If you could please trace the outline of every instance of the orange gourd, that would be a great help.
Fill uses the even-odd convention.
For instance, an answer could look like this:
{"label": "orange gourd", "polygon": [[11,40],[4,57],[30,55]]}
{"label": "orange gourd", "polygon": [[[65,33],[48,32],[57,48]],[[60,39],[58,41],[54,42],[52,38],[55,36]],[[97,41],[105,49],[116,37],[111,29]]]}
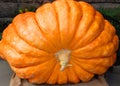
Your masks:
{"label": "orange gourd", "polygon": [[57,0],[51,3],[47,3],[38,8],[35,12],[28,12],[20,14],[15,17],[12,22],[4,31],[2,35],[2,39],[0,42],[0,55],[3,59],[7,60],[9,64],[12,69],[20,78],[27,79],[30,83],[41,84],[45,83],[50,84],[60,84],[73,83],[77,83],[81,81],[86,82],[92,79],[95,74],[99,75],[105,73],[109,67],[113,65],[116,59],[116,52],[118,48],[118,37],[116,34],[115,28],[108,21],[104,19],[102,15],[97,11],[89,4],[85,2],[81,1],[78,2],[73,0]]}

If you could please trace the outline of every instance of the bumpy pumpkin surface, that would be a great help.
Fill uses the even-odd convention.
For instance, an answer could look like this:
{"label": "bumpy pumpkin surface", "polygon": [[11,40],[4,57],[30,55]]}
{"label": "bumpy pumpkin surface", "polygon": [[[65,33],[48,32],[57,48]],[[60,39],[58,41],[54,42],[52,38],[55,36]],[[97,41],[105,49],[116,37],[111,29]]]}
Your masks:
{"label": "bumpy pumpkin surface", "polygon": [[13,20],[13,21],[4,31],[2,36],[2,40],[0,42],[0,54],[3,59],[7,60],[10,66],[15,73],[21,78],[28,79],[29,82],[37,84],[44,84],[42,83],[54,84],[77,83],[81,81],[86,82],[90,80],[95,74],[101,74],[105,73],[108,68],[113,65],[116,59],[116,51],[118,47],[118,38],[116,34],[115,29],[108,21],[104,19],[102,15],[97,11],[89,4],[81,1],[79,2],[71,0],[58,0],[51,3],[47,3],[37,9],[36,12],[28,12],[17,15]]}

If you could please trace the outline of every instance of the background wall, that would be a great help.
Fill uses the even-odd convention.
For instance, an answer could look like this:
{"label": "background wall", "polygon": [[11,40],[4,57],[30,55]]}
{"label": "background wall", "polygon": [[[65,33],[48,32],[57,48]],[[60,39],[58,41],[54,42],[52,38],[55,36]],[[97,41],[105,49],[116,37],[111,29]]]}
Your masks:
{"label": "background wall", "polygon": [[[14,17],[17,13],[18,15],[18,10],[21,9],[27,8],[30,9],[32,7],[37,8],[38,7],[45,2],[49,2],[48,1],[52,2],[54,0],[0,0],[0,18],[7,17]],[[102,6],[105,8],[109,8],[118,7],[120,4],[120,0],[82,0],[80,1],[85,1],[90,3],[94,5],[92,6],[95,6],[95,8],[98,8]],[[79,1],[81,0],[77,0]]]}
{"label": "background wall", "polygon": [[[25,2],[29,3],[33,2],[38,3],[42,1],[45,1],[43,0],[0,0],[0,2],[15,2],[13,3],[20,2],[24,2],[27,3]],[[120,0],[85,0],[83,1],[92,2],[120,2]],[[50,0],[48,1],[52,1],[54,0]],[[49,0],[45,0],[47,1]]]}

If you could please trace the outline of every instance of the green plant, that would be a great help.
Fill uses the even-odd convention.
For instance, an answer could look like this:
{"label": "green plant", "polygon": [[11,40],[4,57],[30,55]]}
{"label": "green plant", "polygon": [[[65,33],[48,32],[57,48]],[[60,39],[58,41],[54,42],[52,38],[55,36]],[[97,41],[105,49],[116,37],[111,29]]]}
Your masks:
{"label": "green plant", "polygon": [[27,8],[23,9],[22,8],[18,10],[20,12],[18,13],[23,13],[28,12],[28,9]]}
{"label": "green plant", "polygon": [[35,11],[37,8],[33,6],[29,7],[31,8],[20,8],[18,11],[18,13],[24,13],[29,11],[30,12],[35,12]]}
{"label": "green plant", "polygon": [[0,39],[2,39],[2,33],[0,31]]}
{"label": "green plant", "polygon": [[120,21],[120,5],[119,7],[113,8],[104,8],[102,7],[98,8],[98,11],[102,13],[104,15],[110,16],[111,17],[119,21]]}

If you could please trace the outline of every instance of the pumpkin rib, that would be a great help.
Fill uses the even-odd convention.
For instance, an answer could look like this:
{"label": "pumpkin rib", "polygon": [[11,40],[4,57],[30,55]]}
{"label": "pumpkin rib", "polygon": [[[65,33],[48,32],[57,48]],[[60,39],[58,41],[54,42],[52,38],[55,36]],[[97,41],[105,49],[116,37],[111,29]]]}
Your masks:
{"label": "pumpkin rib", "polygon": [[[111,41],[110,43],[105,45],[106,46],[99,47],[95,49],[92,51],[93,50],[89,50],[85,51],[87,50],[84,51],[84,49],[78,50],[80,51],[73,52],[72,56],[79,57],[82,59],[87,59],[98,58],[98,56],[101,57],[110,56],[114,53],[116,52],[115,49],[114,45]],[[78,54],[79,54],[80,55],[75,55]],[[80,53],[78,53],[78,52],[79,52]],[[83,55],[83,53],[84,53],[84,54]],[[91,56],[90,57],[90,55],[91,55]]]}
{"label": "pumpkin rib", "polygon": [[70,73],[67,73],[68,81],[68,83],[75,83],[73,84],[80,82],[80,80],[75,72],[74,68],[72,64],[73,63],[72,58],[71,58],[69,62],[70,65],[71,63],[71,66],[68,66],[65,71]]}
{"label": "pumpkin rib", "polygon": [[[95,55],[102,53],[105,55],[105,53],[109,52],[112,52],[112,53],[116,52],[118,46],[116,46],[117,44],[115,43],[118,43],[118,38],[116,38],[115,31],[113,27],[111,28],[107,26],[110,26],[108,22],[106,22],[106,25],[104,30],[98,38],[96,39],[91,43],[87,45],[82,48],[80,48],[76,50],[75,50],[72,52],[74,56],[78,55],[78,51],[80,56],[84,53],[84,55],[83,56],[88,54],[88,52],[90,56],[94,54]],[[103,39],[107,39],[103,41],[102,42]],[[116,47],[117,48],[114,47],[115,45]],[[110,53],[107,54],[109,55]],[[107,47],[107,51],[106,49]],[[104,49],[104,53],[103,51]],[[115,51],[113,52],[111,51]],[[109,49],[111,50],[108,50]],[[96,50],[98,51],[95,51]]]}
{"label": "pumpkin rib", "polygon": [[[74,40],[74,38],[77,31],[77,28],[78,28],[79,24],[81,22],[81,18],[82,18],[83,14],[82,14],[83,13],[82,8],[80,4],[73,0],[73,1],[67,1],[68,4],[70,8],[70,12],[69,13],[70,13],[69,29],[71,30],[72,29],[72,30],[70,34],[72,34],[71,40],[69,41],[69,45]],[[76,17],[77,19],[73,18]],[[75,23],[73,24],[73,23]],[[76,13],[76,14],[75,14]],[[74,25],[75,24],[75,25]],[[70,49],[71,49],[71,48]]]}
{"label": "pumpkin rib", "polygon": [[[12,24],[8,26],[6,30],[5,32],[4,30],[3,36],[3,40],[12,47],[18,52],[22,54],[25,54],[35,56],[36,55],[37,56],[41,56],[40,53],[41,52],[42,54],[42,52],[46,54],[48,54],[48,53],[42,50],[40,50],[36,48],[35,48],[32,46],[31,46],[28,44],[22,39],[17,35],[19,34],[16,34],[14,28],[13,30],[13,25]],[[19,42],[17,44],[16,42],[19,38]],[[6,34],[11,33],[9,36]],[[22,43],[22,47],[21,45]]]}
{"label": "pumpkin rib", "polygon": [[[5,47],[1,48],[1,49],[4,49],[0,51],[6,51],[4,53],[7,53],[3,55],[3,57],[6,57],[7,60],[11,65],[17,66],[17,67],[20,66],[20,67],[25,67],[25,65],[30,66],[34,64],[36,64],[40,62],[42,62],[37,59],[38,58],[38,56],[37,57],[34,55],[34,58],[29,55],[26,56],[25,54],[22,53],[20,53],[18,49],[15,48],[16,47],[10,44],[10,43],[12,43],[12,42],[8,42],[8,41],[6,41],[6,39],[10,39],[10,41],[12,40],[11,38],[13,37],[17,37],[17,36],[13,36],[11,34],[13,34],[13,33],[11,33],[11,30],[10,27],[11,25],[8,26],[7,29],[4,31],[4,33],[3,33],[3,38],[1,42],[1,45],[4,44],[6,45],[6,49],[5,49]],[[35,61],[34,59],[36,59],[37,62],[35,62],[35,63],[33,62],[33,63],[31,63],[34,60]],[[27,59],[28,58],[28,60],[26,60],[27,62],[24,62],[26,58]],[[9,36],[6,34],[11,33]],[[42,56],[41,60],[44,60],[42,59],[44,57]],[[21,56],[18,56],[17,54],[21,55]],[[32,58],[32,61],[30,61],[31,60],[30,57]],[[11,58],[14,58],[14,59],[10,60]],[[6,38],[6,37],[10,37],[10,38]],[[12,53],[8,53],[8,51]],[[12,56],[8,56],[8,55],[12,55]],[[12,29],[13,30],[12,32],[14,31],[14,29]],[[33,53],[34,51],[30,52]],[[29,65],[28,64],[27,62],[29,62]],[[10,51],[10,50],[13,50],[13,51]],[[48,59],[50,59],[50,57]],[[20,58],[22,59],[20,60]],[[19,64],[21,62],[21,64]],[[46,55],[47,55],[47,52]],[[6,49],[8,49],[6,50]],[[15,53],[15,52],[17,52]],[[16,53],[18,53],[16,54]],[[13,57],[13,56],[15,56]],[[5,33],[5,34],[4,33]],[[33,50],[33,49],[32,49]],[[39,52],[40,53],[40,52]],[[12,54],[13,54],[13,55]],[[14,55],[15,54],[15,55]],[[17,56],[18,56],[18,57]],[[17,58],[16,58],[17,57]],[[23,59],[24,58],[24,59]],[[22,60],[23,59],[23,60]],[[47,59],[46,59],[47,60]],[[18,62],[19,62],[19,63]],[[23,65],[24,64],[24,65]]]}
{"label": "pumpkin rib", "polygon": [[[28,34],[30,35],[32,33],[35,35],[38,35],[38,33],[41,37],[41,38],[39,38],[37,36],[37,40],[35,40],[36,38],[35,39],[34,37],[34,42],[30,40],[30,37],[28,38],[24,38],[29,36],[24,36],[22,36],[27,34],[23,34],[23,32],[20,33],[21,30],[22,32],[22,28],[20,27],[26,28],[28,28],[24,30],[29,31],[30,31],[29,29],[26,25],[28,22],[28,20],[26,20],[34,17],[32,17],[33,15],[36,16],[34,14],[30,12],[28,13],[26,13],[20,14],[13,19],[13,23],[12,23],[14,26],[15,31],[18,36],[31,46],[32,46],[41,50],[45,51],[49,53],[54,53],[52,49],[48,51],[48,49],[44,49],[48,47],[42,47],[41,45],[41,48],[38,44],[34,44],[38,42],[38,38],[40,41],[40,39],[42,40],[40,42],[44,41],[45,44],[46,39],[44,38],[43,40],[43,35],[41,36],[41,32],[40,31],[37,26],[38,25],[35,25],[36,29],[36,30],[34,31],[31,31],[32,32],[30,33]],[[50,46],[49,47],[49,48],[53,48],[53,47],[48,41],[46,45]],[[19,22],[20,23],[24,24],[22,26],[18,27],[19,26]],[[36,23],[35,20],[35,16],[34,19],[33,18],[34,23],[30,23],[32,24]],[[24,22],[20,22],[22,19]],[[24,18],[26,17],[27,17],[25,21]],[[37,30],[39,30],[39,31],[40,32],[36,31]],[[27,16],[28,14],[29,16]],[[31,14],[32,16],[30,16]],[[35,34],[36,32],[37,34]],[[33,39],[32,37],[34,36],[31,37]]]}
{"label": "pumpkin rib", "polygon": [[[95,60],[96,59],[88,59],[87,64],[86,63],[84,59],[74,58],[74,61],[72,62],[74,62],[82,68],[87,71],[91,73],[98,74],[103,74],[112,64],[113,66],[114,60],[111,58],[116,57],[115,53],[114,55],[113,55],[109,57],[99,57],[99,58]],[[104,60],[103,61],[103,59],[104,59]],[[101,62],[102,62],[102,63],[101,64]],[[109,62],[109,63],[108,64],[108,62]]]}
{"label": "pumpkin rib", "polygon": [[80,82],[81,80],[80,81],[76,74],[74,70],[75,69],[67,68],[67,72],[70,72],[68,73],[70,74],[67,73],[68,81],[68,83],[74,84],[73,83],[75,84]]}
{"label": "pumpkin rib", "polygon": [[95,17],[96,12],[94,8],[90,5],[81,1],[79,3],[81,7],[82,13],[83,14],[80,22],[79,23],[77,30],[75,34],[73,42],[69,45],[72,46],[72,50],[75,50],[78,46],[79,45],[75,43],[77,42],[78,44],[79,40],[81,40],[82,36],[83,38],[85,33],[86,35],[86,33],[89,29],[89,25],[90,27],[93,22]]}
{"label": "pumpkin rib", "polygon": [[[47,83],[50,78],[53,72],[53,69],[55,69],[55,68],[57,64],[57,60],[54,66],[54,67],[51,71],[51,73],[49,77],[46,81]],[[53,83],[52,82],[52,84],[53,84]]]}
{"label": "pumpkin rib", "polygon": [[58,61],[53,69],[53,73],[52,71],[51,75],[47,81],[47,84],[56,84],[58,79],[58,74],[59,70],[57,69],[60,69],[60,66]]}
{"label": "pumpkin rib", "polygon": [[[63,2],[59,1],[56,1],[51,4],[53,4],[57,14],[58,18],[57,17],[59,24],[59,32],[61,33],[60,37],[61,35],[61,41],[65,43],[61,44],[65,46],[63,46],[64,49],[68,49],[70,47],[68,46],[74,37],[73,36],[75,35],[76,27],[79,25],[75,24],[76,22],[77,24],[80,20],[82,14],[78,8],[80,5],[78,4],[74,1],[68,1],[70,2],[62,1]],[[67,17],[63,18],[60,16],[63,15]],[[64,6],[62,3],[63,3],[67,6]],[[65,22],[64,24],[64,20],[68,20]],[[72,25],[73,23],[74,22],[75,25]],[[66,18],[69,17],[71,18]],[[68,30],[66,29],[69,28]],[[59,3],[61,2],[61,4]],[[66,23],[67,21],[67,25]],[[66,16],[67,15],[69,16]]]}
{"label": "pumpkin rib", "polygon": [[[117,41],[117,40],[116,36],[112,36],[115,38],[111,38],[113,39],[108,42],[110,43],[107,44],[108,43],[101,45],[102,46],[100,47],[100,45],[99,46],[95,45],[98,46],[93,48],[92,47],[92,43],[86,46],[83,46],[85,47],[72,51],[75,52],[77,51],[78,52],[77,50],[82,51],[83,50],[84,52],[86,48],[87,49],[88,48],[87,53],[89,51],[90,53],[91,50],[95,50],[96,48],[100,48],[104,47],[109,45],[108,44],[110,45],[112,44],[113,45],[114,46],[116,44],[113,44],[112,43],[115,43],[113,40]],[[90,48],[87,47],[91,46]],[[116,48],[114,48],[114,49],[115,49]]]}
{"label": "pumpkin rib", "polygon": [[[50,42],[51,41],[47,39],[47,38],[41,29],[40,29],[43,35],[46,39],[46,40]],[[57,49],[52,43],[51,44],[55,47],[53,48]],[[39,28],[41,28],[40,25],[39,26],[38,24]],[[57,51],[53,52],[54,53]],[[36,20],[36,22],[37,22],[37,21]]]}
{"label": "pumpkin rib", "polygon": [[[67,39],[68,37],[69,36],[65,34],[68,30],[67,31],[68,25],[69,19],[68,21],[69,17],[69,7],[66,1],[56,1],[54,2],[53,3],[53,4],[55,8],[57,15],[58,19],[57,17],[59,25],[59,26],[58,30],[59,28],[59,32],[61,41],[62,48],[65,48],[67,45],[66,44],[69,39]],[[66,38],[66,39],[65,40],[65,38]]]}
{"label": "pumpkin rib", "polygon": [[[52,3],[51,3],[56,15],[56,20],[58,20],[58,14],[54,3],[56,3],[54,2]],[[57,21],[58,27],[59,36],[60,40],[60,44],[62,44],[60,34],[60,28],[59,21]]]}
{"label": "pumpkin rib", "polygon": [[[74,74],[73,73],[74,73],[72,68],[72,69],[68,67],[68,68],[65,69],[64,71],[61,71],[59,70],[60,69],[60,65],[59,62],[57,62],[56,66],[55,66],[55,68],[53,69],[53,73],[51,74],[51,77],[48,80],[47,82],[48,84],[63,84],[63,83],[68,83],[69,82],[69,78],[72,84],[72,81],[75,81],[74,83],[80,82],[78,81],[79,79],[75,78],[74,77],[78,77]],[[68,68],[71,69],[72,72],[72,74],[69,75],[67,74],[67,71],[71,72],[68,69]],[[63,81],[63,76],[66,76],[64,78],[66,79],[65,82],[62,82]],[[72,74],[73,74],[74,77],[71,77]],[[61,73],[61,72],[64,72],[64,73]],[[73,80],[71,81],[71,80]],[[59,77],[58,76],[59,76]],[[66,78],[65,78],[66,77]],[[61,80],[62,80],[62,81]],[[58,83],[57,83],[58,82]]]}
{"label": "pumpkin rib", "polygon": [[[36,65],[41,62],[41,60],[43,60],[42,58],[45,58],[43,57],[41,58],[41,59],[38,60],[38,58],[35,57],[34,59],[33,57],[30,56],[22,55],[22,54],[20,54],[13,48],[11,46],[5,42],[6,44],[5,45],[6,45],[6,47],[3,47],[3,50],[7,51],[3,53],[3,56],[6,57],[6,59],[9,62],[10,65],[18,68],[23,68],[23,67],[33,66]],[[49,57],[49,58],[47,58],[44,62],[49,61],[50,59],[53,59]],[[13,60],[12,58],[14,58]],[[28,59],[27,61],[26,59]],[[6,50],[6,49],[8,49]],[[6,54],[6,53],[8,53]],[[47,60],[47,59],[49,59]],[[42,62],[43,63],[43,61]],[[5,53],[5,54],[4,54]],[[11,60],[12,59],[12,60]],[[19,63],[18,63],[19,62]]]}
{"label": "pumpkin rib", "polygon": [[90,60],[91,59],[98,59],[102,57],[106,58],[113,55],[115,52],[114,53],[108,56],[104,56],[94,57],[90,57],[90,58],[86,56],[86,58],[84,58],[79,56],[71,55],[76,58],[77,58]]}
{"label": "pumpkin rib", "polygon": [[[50,71],[48,71],[48,70],[52,70],[52,68],[54,68],[54,66],[56,62],[55,62],[55,59],[51,59],[50,61],[46,61],[46,62],[44,62],[43,64],[40,64],[35,66],[24,67],[24,68],[17,68],[17,67],[11,66],[12,69],[13,69],[13,71],[15,71],[18,77],[19,76],[20,78],[24,78],[30,80],[31,79],[32,80],[33,78],[36,78],[36,76],[38,76],[38,73],[39,73],[39,75],[43,76],[41,75],[43,71],[43,73],[46,72],[45,70],[47,70],[48,73],[50,73]],[[50,63],[53,63],[51,64],[52,66],[49,65]],[[45,67],[46,65],[50,67]],[[32,69],[32,71],[30,71]],[[40,74],[39,72],[41,72]],[[46,77],[48,77],[47,75]],[[53,72],[51,71],[51,72]],[[28,72],[26,73],[26,72]],[[44,65],[45,65],[45,66]],[[39,68],[39,69],[38,68]],[[44,78],[44,77],[43,77]]]}
{"label": "pumpkin rib", "polygon": [[[31,83],[36,83],[36,84],[43,84],[48,81],[52,73],[54,72],[52,71],[55,67],[57,62],[55,59],[52,59],[49,63],[50,65],[47,66],[50,66],[49,69],[47,69],[47,73],[44,68],[43,68],[44,69],[43,71],[42,70],[38,71],[36,75],[37,77],[30,78],[28,79]],[[44,71],[46,72],[44,75]],[[50,64],[50,62],[53,64]],[[51,65],[53,66],[51,67]],[[48,68],[48,67],[46,67],[46,68]],[[47,75],[49,73],[49,75]],[[41,72],[41,75],[40,72]],[[36,80],[38,80],[36,81]],[[45,67],[45,66],[44,66]]]}
{"label": "pumpkin rib", "polygon": [[[59,29],[57,28],[59,25],[58,21],[57,23],[57,18],[55,10],[52,4],[48,3],[49,4],[44,5],[41,7],[37,9],[35,17],[36,17],[36,22],[37,22],[40,29],[46,39],[51,42],[51,43],[56,49],[55,53],[56,52],[58,51],[56,50],[60,50],[62,48],[61,43],[60,37],[59,34]],[[54,24],[55,22],[55,26]],[[57,36],[54,36],[55,35]]]}
{"label": "pumpkin rib", "polygon": [[[76,49],[73,49],[75,50],[80,48],[84,48],[86,45],[88,45],[93,42],[95,39],[97,39],[103,31],[104,30],[104,23],[103,22],[105,21],[101,18],[102,16],[100,17],[100,14],[96,11],[96,15],[95,15],[95,18],[94,21],[92,23],[89,28],[85,35],[84,35],[84,37],[81,38],[78,42],[79,45],[78,46]],[[102,28],[101,25],[103,26]],[[102,24],[103,24],[103,25]]]}
{"label": "pumpkin rib", "polygon": [[[66,84],[68,82],[68,78],[65,70],[63,71],[59,71],[58,73],[58,77],[57,84]],[[58,68],[58,70],[59,70],[59,69]]]}
{"label": "pumpkin rib", "polygon": [[[95,75],[96,74],[100,75],[106,72],[105,71],[109,68],[104,66],[98,66],[99,64],[98,64],[93,68],[92,69],[87,69],[86,67],[90,67],[90,65],[87,65],[87,64],[82,63],[80,64],[76,61],[76,64],[81,66],[80,67],[85,71],[87,71],[88,73],[91,73]],[[83,65],[82,64],[83,64]],[[84,65],[84,66],[83,66]],[[85,66],[86,65],[86,66]]]}
{"label": "pumpkin rib", "polygon": [[75,63],[73,59],[72,63],[73,69],[74,67],[75,72],[79,78],[82,82],[86,82],[90,80],[90,79],[94,77],[94,74],[90,72],[87,71],[80,66],[81,65],[76,64],[76,61]]}
{"label": "pumpkin rib", "polygon": [[[79,22],[82,21],[80,20],[82,18],[82,16],[83,15],[82,12],[80,13],[80,11],[82,11],[82,9],[81,9],[81,5],[77,3],[76,3],[76,1],[72,0],[71,1],[67,1],[67,0],[64,1],[66,3],[66,5],[68,7],[68,14],[69,14],[69,18],[68,19],[70,20],[68,21],[68,27],[69,29],[68,29],[67,34],[71,34],[69,35],[70,39],[67,39],[67,40],[70,40],[68,41],[67,45],[69,45],[74,38],[74,37],[77,31],[77,29],[76,28],[78,28],[79,25]],[[72,20],[72,17],[75,17],[77,18],[76,20]],[[68,47],[63,47],[67,49],[69,48],[69,46]],[[73,27],[74,24],[76,25]],[[77,13],[77,14],[74,14],[74,13]],[[74,9],[75,11],[73,11]],[[77,8],[80,8],[80,9]],[[79,16],[78,13],[79,13]],[[65,37],[65,36],[62,36]],[[77,20],[77,19],[79,19]],[[75,23],[73,24],[73,23]],[[76,24],[76,23],[78,23]],[[70,49],[71,50],[71,48]],[[80,9],[81,9],[81,10]],[[71,37],[70,37],[71,36]]]}
{"label": "pumpkin rib", "polygon": [[[78,6],[77,5],[79,5],[80,8],[80,5],[76,3],[75,1],[69,1],[69,3],[67,5],[68,8],[70,9],[68,10],[69,11],[68,14],[73,17],[74,15],[73,16],[71,15],[71,9],[73,10],[73,7],[75,8],[74,6],[76,6],[76,12],[75,13],[79,11],[77,10],[78,8],[77,8]],[[60,1],[55,1],[55,2],[53,2],[53,4],[55,8],[58,16],[58,17],[60,17],[60,15],[62,15],[62,13],[61,12],[59,12],[60,8],[57,8],[57,5],[59,7],[57,3],[59,3]],[[69,34],[70,31],[71,31],[72,33],[70,33],[70,35],[73,34],[73,36],[75,35],[76,28],[74,28],[74,30],[73,30],[74,31],[74,35],[73,32],[71,31],[72,28],[71,28],[71,25],[67,25],[70,26],[69,28],[71,28],[71,29],[68,30],[68,31],[66,31],[67,33],[66,34]],[[74,37],[71,37],[71,39],[68,40],[66,36],[63,36],[64,39],[65,39],[64,37],[66,37],[67,40],[69,41],[64,40],[64,42],[67,42],[69,44],[68,42],[70,42]],[[58,22],[59,22],[59,24],[64,22],[59,20],[59,19],[61,19],[61,18],[58,18]],[[66,46],[64,48],[69,48],[69,47],[66,47],[68,45],[66,44]],[[79,13],[79,16],[78,17],[81,15],[82,16],[82,13],[81,14]],[[61,31],[62,31],[62,28],[61,28],[60,33],[62,33]],[[73,3],[72,2],[74,2],[74,5],[72,6]],[[59,25],[59,29],[60,29],[60,25]],[[61,7],[64,7],[60,5]],[[65,3],[65,1],[63,1]],[[72,4],[70,4],[71,2]],[[70,21],[68,23],[70,23]],[[80,18],[79,18],[80,21]],[[71,21],[74,22],[74,21]],[[63,24],[60,24],[63,25]],[[75,25],[78,26],[78,25]],[[69,18],[69,19],[71,19]],[[63,35],[65,34],[65,33]],[[62,10],[63,10],[63,9]],[[58,11],[57,10],[58,10]],[[65,14],[65,13],[64,13]],[[58,14],[59,14],[59,15]],[[66,15],[67,15],[67,14]],[[76,15],[75,15],[76,16]],[[77,21],[78,22],[78,21]],[[64,29],[65,30],[65,29]],[[70,31],[69,30],[70,30]],[[69,31],[69,32],[68,31]]]}
{"label": "pumpkin rib", "polygon": [[[69,36],[62,34],[63,32],[62,32],[63,30],[62,29],[64,29],[64,33],[66,31],[68,33],[69,33],[68,30],[66,30],[67,28],[64,28],[65,27],[61,28],[59,27],[59,32],[60,32],[61,44],[62,44],[62,48],[65,49],[67,48],[67,44],[63,44],[66,43],[69,39],[67,39],[66,41],[64,37],[66,37],[67,38]],[[70,18],[70,14],[69,14],[71,9],[70,9],[69,3],[66,0],[63,0],[63,2],[61,2],[65,4],[65,6],[63,5],[64,8],[66,8],[65,10],[66,10],[66,12],[64,12],[64,17],[65,15],[69,15],[65,18],[65,20],[69,20],[67,21],[68,25],[67,26],[69,28],[69,21],[71,20],[69,18]],[[60,20],[61,18],[60,18],[61,16],[60,15],[63,15],[63,13],[59,13],[60,11],[64,9],[60,9],[60,10],[58,9],[59,11],[57,11],[57,9],[56,10],[58,15],[59,26],[63,26],[65,24]],[[60,3],[60,2],[59,3]],[[56,7],[57,7],[57,6]],[[61,7],[62,7],[62,6]],[[67,13],[66,13],[67,12]],[[65,22],[66,23],[66,22]]]}
{"label": "pumpkin rib", "polygon": [[73,57],[72,65],[73,64],[79,66],[80,68],[88,72],[89,73],[93,73],[89,71],[81,66],[81,64],[85,63],[84,64],[86,63],[79,60],[83,60],[75,57]]}

